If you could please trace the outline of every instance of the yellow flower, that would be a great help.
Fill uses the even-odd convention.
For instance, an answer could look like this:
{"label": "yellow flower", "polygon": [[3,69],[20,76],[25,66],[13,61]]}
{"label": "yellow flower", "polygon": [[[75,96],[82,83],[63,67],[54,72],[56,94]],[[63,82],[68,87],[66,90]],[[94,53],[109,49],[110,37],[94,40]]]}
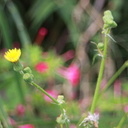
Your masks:
{"label": "yellow flower", "polygon": [[6,52],[4,56],[5,58],[6,59],[11,62],[13,62],[13,63],[18,61],[21,55],[21,50],[19,49],[13,48],[15,49],[10,50],[10,49]]}

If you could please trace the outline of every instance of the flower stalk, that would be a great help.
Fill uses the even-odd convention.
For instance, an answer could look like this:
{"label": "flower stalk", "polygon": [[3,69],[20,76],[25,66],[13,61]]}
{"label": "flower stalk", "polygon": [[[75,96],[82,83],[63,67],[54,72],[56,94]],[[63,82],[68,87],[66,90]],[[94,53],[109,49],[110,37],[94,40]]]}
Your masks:
{"label": "flower stalk", "polygon": [[8,116],[5,110],[5,108],[3,102],[1,98],[1,95],[0,98],[0,128],[2,128],[2,126],[1,122],[2,122],[5,128],[11,128],[13,127],[9,124],[8,117]]}
{"label": "flower stalk", "polygon": [[104,20],[103,32],[101,32],[105,34],[104,46],[103,51],[103,56],[101,62],[100,69],[98,77],[95,91],[93,101],[92,100],[91,113],[93,114],[95,110],[97,101],[99,94],[100,86],[103,75],[105,65],[105,61],[107,56],[107,50],[109,38],[109,36],[108,36],[110,32],[111,28],[113,28],[117,26],[116,22],[113,20],[113,15],[112,17],[111,11],[108,10],[104,12],[103,20]]}
{"label": "flower stalk", "polygon": [[114,82],[119,75],[123,72],[126,67],[128,67],[128,61],[126,61],[120,68],[112,77],[108,82],[105,87],[102,91],[100,95],[104,93],[109,86]]}
{"label": "flower stalk", "polygon": [[56,104],[58,104],[58,101],[47,93],[47,92],[34,82],[29,83],[37,88],[46,95]]}
{"label": "flower stalk", "polygon": [[127,118],[127,114],[125,114],[121,119],[119,123],[116,128],[121,128],[124,122]]}
{"label": "flower stalk", "polygon": [[[98,97],[99,93],[100,85],[103,75],[105,64],[105,62],[107,54],[108,40],[109,39],[108,36],[105,36],[104,47],[103,56],[101,62],[100,69],[97,82],[95,91],[94,96],[94,97],[91,108],[91,113],[95,113],[94,112],[96,106],[96,104]],[[111,29],[108,29],[107,34],[109,34],[110,30]]]}

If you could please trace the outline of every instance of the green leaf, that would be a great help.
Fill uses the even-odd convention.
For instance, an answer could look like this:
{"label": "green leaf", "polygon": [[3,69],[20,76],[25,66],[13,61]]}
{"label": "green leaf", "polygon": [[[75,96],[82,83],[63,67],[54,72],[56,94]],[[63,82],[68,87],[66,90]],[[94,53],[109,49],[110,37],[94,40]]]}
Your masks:
{"label": "green leaf", "polygon": [[9,34],[10,31],[7,20],[6,16],[2,8],[0,6],[0,31],[1,31],[4,43],[4,45],[6,48],[10,48],[11,46],[12,41],[10,33]]}
{"label": "green leaf", "polygon": [[0,121],[1,119],[5,127],[6,128],[12,128],[9,123],[8,121],[8,117],[3,104],[1,97],[0,98]]}
{"label": "green leaf", "polygon": [[72,18],[72,16],[75,4],[75,0],[70,0],[72,1],[65,0],[65,1],[62,6],[61,5],[58,12],[60,16],[64,21],[68,28],[70,35],[70,37],[75,46],[76,46],[77,43],[79,38],[79,32],[77,27],[75,23]]}
{"label": "green leaf", "polygon": [[27,31],[24,25],[21,17],[16,6],[13,2],[9,1],[7,5],[8,9],[9,9],[10,13],[11,14],[17,28],[17,29],[21,42],[22,43],[24,47],[29,46],[27,45],[31,43],[31,40]]}
{"label": "green leaf", "polygon": [[32,8],[30,9],[29,14],[32,18],[33,21],[31,27],[32,29],[36,27],[38,29],[46,18],[52,14],[57,8],[56,3],[55,5],[54,1],[48,0],[42,0],[44,1],[40,0],[37,0],[34,4]]}

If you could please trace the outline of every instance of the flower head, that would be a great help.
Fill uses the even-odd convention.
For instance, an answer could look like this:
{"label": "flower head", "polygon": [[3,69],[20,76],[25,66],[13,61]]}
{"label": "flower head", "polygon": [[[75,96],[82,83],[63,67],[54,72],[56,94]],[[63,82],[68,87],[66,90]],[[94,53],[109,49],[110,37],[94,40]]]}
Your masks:
{"label": "flower head", "polygon": [[35,126],[31,124],[27,124],[23,125],[21,125],[17,128],[35,128]]}
{"label": "flower head", "polygon": [[91,121],[98,121],[99,119],[99,114],[94,114],[96,113],[92,114],[90,112],[88,116],[89,117],[85,118]]}
{"label": "flower head", "polygon": [[7,52],[6,51],[4,56],[5,58],[6,59],[11,62],[13,62],[13,63],[18,61],[21,55],[21,50],[19,49],[13,48],[15,49],[10,50],[10,48]]}
{"label": "flower head", "polygon": [[40,73],[45,73],[48,69],[49,68],[47,63],[43,62],[41,62],[35,65],[35,70]]}
{"label": "flower head", "polygon": [[59,69],[58,71],[61,76],[65,78],[70,82],[72,86],[76,87],[78,84],[80,80],[80,71],[79,67],[75,64],[71,64],[68,68]]}
{"label": "flower head", "polygon": [[82,125],[88,128],[89,127],[93,126],[91,125],[97,126],[98,125],[99,115],[100,114],[94,114],[96,113],[93,114],[89,113],[88,117],[84,118],[84,120],[78,125],[81,126]]}
{"label": "flower head", "polygon": [[21,104],[19,104],[16,109],[18,115],[22,117],[23,115],[24,117],[25,111],[25,106]]}
{"label": "flower head", "polygon": [[48,32],[49,31],[45,28],[40,28],[38,32],[37,37],[36,36],[35,42],[37,45],[41,45],[41,44],[43,41]]}
{"label": "flower head", "polygon": [[128,113],[128,106],[127,104],[124,108],[124,112],[127,113]]}

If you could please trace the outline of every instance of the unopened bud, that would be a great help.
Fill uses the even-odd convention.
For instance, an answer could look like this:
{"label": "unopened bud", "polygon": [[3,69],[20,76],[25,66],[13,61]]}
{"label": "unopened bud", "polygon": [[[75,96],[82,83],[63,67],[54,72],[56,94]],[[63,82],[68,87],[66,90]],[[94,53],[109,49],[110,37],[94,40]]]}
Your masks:
{"label": "unopened bud", "polygon": [[60,104],[61,104],[65,103],[64,98],[64,96],[63,95],[59,95],[57,99],[57,100],[59,103]]}
{"label": "unopened bud", "polygon": [[110,10],[108,10],[104,12],[104,14],[106,17],[107,18],[108,16],[109,20],[111,19],[112,20],[114,20],[112,14]]}
{"label": "unopened bud", "polygon": [[108,10],[104,12],[103,21],[104,19],[104,29],[107,29],[110,28],[108,29],[113,28],[117,26],[116,22],[115,22],[113,17],[111,13],[112,12]]}
{"label": "unopened bud", "polygon": [[64,124],[65,123],[65,119],[63,115],[62,114],[58,117],[57,118],[56,120],[58,124]]}
{"label": "unopened bud", "polygon": [[33,75],[29,73],[25,73],[23,76],[23,79],[28,83],[34,82],[33,81]]}
{"label": "unopened bud", "polygon": [[24,73],[28,73],[32,74],[32,70],[28,67],[27,67],[23,69]]}
{"label": "unopened bud", "polygon": [[102,51],[104,50],[104,44],[100,42],[100,44],[99,42],[97,46],[98,48],[99,49]]}

